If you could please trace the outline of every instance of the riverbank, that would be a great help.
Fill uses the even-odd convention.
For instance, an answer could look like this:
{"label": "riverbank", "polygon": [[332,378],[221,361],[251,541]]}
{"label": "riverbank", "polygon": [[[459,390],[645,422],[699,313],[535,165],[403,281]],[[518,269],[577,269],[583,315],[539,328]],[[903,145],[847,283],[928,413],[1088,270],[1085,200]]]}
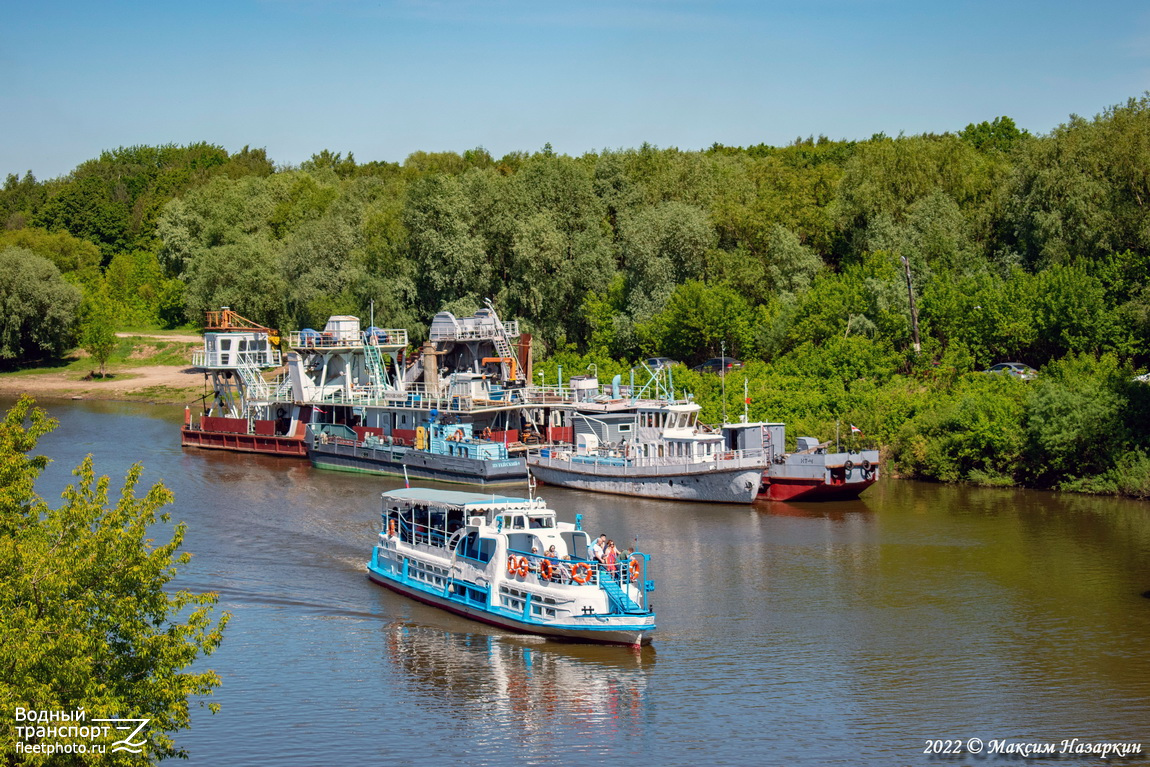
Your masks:
{"label": "riverbank", "polygon": [[98,367],[86,353],[78,349],[71,352],[53,366],[34,368],[0,374],[0,396],[16,397],[25,394],[39,398],[88,399],[141,401],[161,404],[184,403],[196,398],[204,391],[204,374],[191,366],[191,352],[201,345],[199,336],[178,334],[141,334],[121,332],[116,335],[122,340],[106,366],[107,377],[98,377]]}
{"label": "riverbank", "polygon": [[0,395],[17,396],[28,394],[40,399],[47,398],[115,400],[146,401],[159,404],[184,403],[201,395],[204,385],[203,373],[194,369],[160,365],[136,367],[118,368],[103,379],[65,370],[58,372],[26,372],[0,375]]}

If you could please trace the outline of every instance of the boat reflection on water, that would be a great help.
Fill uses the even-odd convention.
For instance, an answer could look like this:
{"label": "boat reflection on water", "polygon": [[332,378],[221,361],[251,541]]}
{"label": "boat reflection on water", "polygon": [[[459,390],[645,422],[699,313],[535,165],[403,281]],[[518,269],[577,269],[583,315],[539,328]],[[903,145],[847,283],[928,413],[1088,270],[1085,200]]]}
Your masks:
{"label": "boat reflection on water", "polygon": [[831,501],[800,503],[778,501],[767,504],[758,504],[754,507],[757,512],[767,517],[789,517],[813,520],[827,520],[838,523],[845,522],[854,522],[867,523],[873,520],[874,509],[865,500],[857,499],[844,501]]}
{"label": "boat reflection on water", "polygon": [[[401,620],[384,625],[386,654],[413,688],[413,699],[423,704],[434,700],[437,707],[457,712],[474,712],[474,727],[518,725],[522,732],[549,740],[548,732],[565,739],[574,732],[593,741],[596,736],[638,734],[647,723],[647,673],[655,661],[655,648],[558,644],[525,636],[448,631]],[[503,739],[507,732],[487,736]]]}

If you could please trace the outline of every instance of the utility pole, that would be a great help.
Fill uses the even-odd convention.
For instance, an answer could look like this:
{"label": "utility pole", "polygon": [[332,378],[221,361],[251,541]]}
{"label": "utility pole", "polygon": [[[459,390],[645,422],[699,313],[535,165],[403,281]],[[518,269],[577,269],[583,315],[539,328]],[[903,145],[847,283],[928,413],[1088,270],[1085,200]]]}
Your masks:
{"label": "utility pole", "polygon": [[918,316],[911,279],[911,274],[908,257],[902,256],[901,259],[904,267],[908,293],[912,327],[914,349],[917,354],[921,352],[921,348],[918,324]]}

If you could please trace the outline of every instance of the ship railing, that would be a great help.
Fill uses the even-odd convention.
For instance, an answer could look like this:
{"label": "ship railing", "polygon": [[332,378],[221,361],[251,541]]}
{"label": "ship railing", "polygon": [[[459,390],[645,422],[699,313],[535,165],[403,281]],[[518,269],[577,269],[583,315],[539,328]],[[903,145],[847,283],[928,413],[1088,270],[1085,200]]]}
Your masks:
{"label": "ship railing", "polygon": [[206,349],[193,350],[192,361],[192,367],[206,368],[237,369],[241,367],[268,368],[279,367],[282,363],[280,351],[272,349],[240,352],[215,350],[209,353]]}
{"label": "ship railing", "polygon": [[[296,349],[314,349],[319,350],[335,348],[362,348],[368,343],[381,346],[407,346],[407,329],[384,329],[376,333],[369,334],[365,331],[352,333],[345,331],[338,332],[306,330],[290,332],[288,336],[289,347]],[[373,340],[368,340],[369,335]]]}
{"label": "ship railing", "polygon": [[396,521],[396,532],[401,541],[410,544],[420,544],[440,548],[445,548],[449,535],[446,530],[430,526],[417,522],[413,523],[404,520],[397,515],[391,515],[385,523],[385,526],[392,521]]}
{"label": "ship railing", "polygon": [[429,331],[429,341],[478,340],[493,340],[502,335],[509,337],[515,337],[520,335],[519,323],[517,320],[501,322],[501,327],[492,322],[487,322],[444,329],[433,329]]}
{"label": "ship railing", "polygon": [[634,468],[701,466],[712,464],[724,468],[741,468],[764,467],[769,463],[769,454],[762,449],[725,451],[707,456],[637,456],[633,450],[602,448],[591,454],[579,454],[573,445],[562,443],[552,443],[531,448],[531,453],[546,462],[558,461],[569,462],[576,458],[582,463],[624,466]]}
{"label": "ship railing", "polygon": [[[600,585],[607,578],[619,585],[635,584],[641,586],[640,591],[644,591],[646,567],[648,556],[638,552],[632,552],[630,560],[625,556],[612,565],[602,563],[589,559],[574,557],[568,559],[549,557],[536,553],[508,548],[508,556],[517,561],[521,558],[527,559],[529,573],[528,577],[534,576],[541,582],[546,582],[543,564],[545,560],[550,566],[552,583],[578,583],[573,576],[586,574],[586,584]],[[633,560],[639,563],[636,569],[630,563]],[[586,569],[579,566],[585,565]]]}
{"label": "ship railing", "polygon": [[466,395],[453,395],[443,391],[430,390],[421,384],[409,384],[405,389],[398,389],[375,385],[353,386],[350,392],[342,388],[325,394],[318,402],[330,404],[344,404],[407,408],[428,411],[435,409],[445,413],[469,412],[492,407],[502,407],[524,403],[517,390],[503,390],[500,400]]}
{"label": "ship railing", "polygon": [[375,329],[374,331],[366,330],[362,331],[360,335],[364,345],[376,346],[399,347],[406,347],[408,343],[408,334],[406,329]]}

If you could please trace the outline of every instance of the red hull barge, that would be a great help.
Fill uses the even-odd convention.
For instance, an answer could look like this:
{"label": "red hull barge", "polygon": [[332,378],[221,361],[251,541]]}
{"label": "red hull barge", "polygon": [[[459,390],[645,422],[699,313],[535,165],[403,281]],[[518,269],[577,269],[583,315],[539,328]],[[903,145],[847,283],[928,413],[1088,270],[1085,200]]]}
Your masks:
{"label": "red hull barge", "polygon": [[296,434],[280,435],[275,434],[276,420],[254,420],[254,431],[249,431],[247,419],[202,416],[199,423],[191,423],[190,411],[186,411],[185,422],[181,429],[181,446],[307,458],[306,426],[302,423],[294,422]]}

